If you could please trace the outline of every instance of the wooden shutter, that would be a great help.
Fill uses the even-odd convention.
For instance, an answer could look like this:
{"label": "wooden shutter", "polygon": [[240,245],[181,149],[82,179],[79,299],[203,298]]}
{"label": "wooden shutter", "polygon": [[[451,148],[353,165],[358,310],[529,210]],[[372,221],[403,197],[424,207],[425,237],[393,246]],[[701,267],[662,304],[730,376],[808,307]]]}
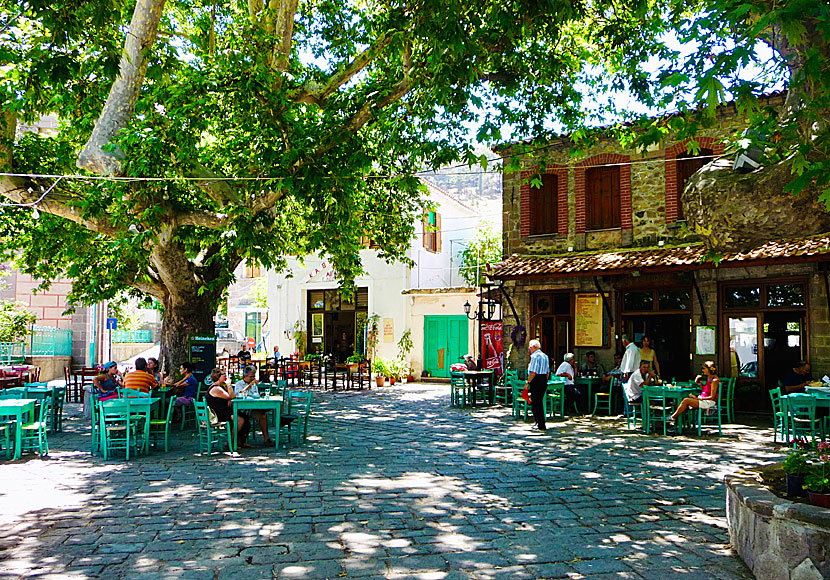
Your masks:
{"label": "wooden shutter", "polygon": [[435,215],[435,225],[436,231],[434,232],[435,240],[434,248],[437,253],[440,253],[442,250],[442,236],[441,215],[436,212]]}
{"label": "wooden shutter", "polygon": [[586,170],[586,229],[591,230],[621,227],[620,197],[620,171],[618,166],[611,167],[597,167]]}
{"label": "wooden shutter", "polygon": [[542,184],[540,188],[530,188],[530,235],[556,234],[558,230],[558,176],[554,174],[543,174],[542,179]]}

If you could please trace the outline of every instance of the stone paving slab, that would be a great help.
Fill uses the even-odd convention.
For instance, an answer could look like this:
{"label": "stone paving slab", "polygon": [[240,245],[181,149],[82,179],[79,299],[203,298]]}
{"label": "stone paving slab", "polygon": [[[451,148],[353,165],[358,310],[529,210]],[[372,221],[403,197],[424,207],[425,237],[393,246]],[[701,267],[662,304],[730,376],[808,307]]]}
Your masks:
{"label": "stone paving slab", "polygon": [[[446,385],[415,384],[369,391],[336,393],[316,391],[307,445],[269,449],[255,446],[235,456],[223,453],[200,457],[195,433],[173,429],[171,452],[107,462],[89,453],[89,426],[78,416],[67,418],[65,432],[50,437],[50,457],[27,456],[18,461],[0,463],[0,578],[211,579],[303,578],[312,579],[365,578],[439,580],[554,578],[683,578],[744,579],[752,576],[727,544],[722,475],[773,460],[772,430],[728,425],[722,437],[661,437],[628,431],[620,418],[584,417],[551,424],[544,435],[512,419],[507,408],[451,409]],[[68,414],[80,414],[76,405],[67,404]]]}

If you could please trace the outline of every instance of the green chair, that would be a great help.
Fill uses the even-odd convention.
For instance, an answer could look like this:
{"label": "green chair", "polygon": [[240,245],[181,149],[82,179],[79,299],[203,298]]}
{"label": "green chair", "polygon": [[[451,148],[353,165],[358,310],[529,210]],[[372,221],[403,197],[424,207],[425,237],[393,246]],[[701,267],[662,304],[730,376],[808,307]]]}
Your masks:
{"label": "green chair", "polygon": [[716,406],[710,409],[705,410],[701,408],[697,408],[697,424],[698,436],[701,436],[702,432],[702,427],[705,422],[713,425],[717,422],[719,436],[722,435],[722,403],[723,399],[724,385],[720,383],[718,390]]}
{"label": "green chair", "polygon": [[771,400],[773,415],[774,437],[774,443],[778,442],[776,437],[780,434],[782,441],[786,441],[786,419],[787,413],[784,407],[785,401],[781,399],[781,389],[778,387],[770,389],[769,393]]}
{"label": "green chair", "polygon": [[502,375],[497,383],[495,388],[494,399],[496,403],[500,403],[506,406],[510,404],[512,400],[512,390],[509,384],[507,375]]}
{"label": "green chair", "polygon": [[643,404],[642,402],[644,432],[648,433],[651,432],[652,422],[663,422],[663,434],[667,435],[667,424],[670,420],[671,413],[670,400],[666,395],[667,393],[660,387],[648,387],[643,389]]}
{"label": "green chair", "polygon": [[[815,443],[817,431],[821,435],[821,422],[815,417],[816,407],[816,400],[812,395],[797,393],[791,393],[785,398],[782,397],[782,401],[786,400],[788,436],[788,442],[801,437],[810,436],[813,443]],[[789,437],[792,433],[792,438]]]}
{"label": "green chair", "polygon": [[45,397],[41,399],[39,408],[35,413],[37,420],[20,425],[22,451],[32,450],[37,449],[38,453],[42,456],[48,455],[48,445],[47,432],[49,428],[49,423],[48,418],[51,401],[51,397]]}
{"label": "green chair", "polygon": [[120,388],[119,393],[122,398],[151,398],[151,392],[144,392],[139,390],[133,389]]}
{"label": "green chair", "polygon": [[155,445],[159,439],[163,439],[164,443],[164,453],[168,452],[169,438],[169,432],[175,405],[175,398],[171,398],[169,401],[166,417],[163,419],[150,419],[149,432],[150,444]]}
{"label": "green chair", "polygon": [[452,371],[450,385],[451,393],[451,407],[464,407],[467,405],[468,397],[468,388],[465,376],[461,373]]}
{"label": "green chair", "polygon": [[[563,420],[565,416],[565,395],[564,391],[565,385],[565,380],[556,380],[562,377],[552,377],[547,383],[547,387],[543,401],[543,409],[546,418],[555,418],[558,414]],[[557,408],[559,412],[556,412]]]}
{"label": "green chair", "polygon": [[[627,425],[627,429],[637,428],[637,409],[640,408],[641,422],[642,425],[643,421],[643,401],[642,399],[637,403],[628,402],[628,415],[626,418]],[[624,392],[623,396],[626,396]]]}
{"label": "green chair", "polygon": [[106,401],[98,401],[98,410],[100,445],[104,460],[109,459],[110,455],[117,451],[124,451],[126,460],[129,460],[131,446],[134,441],[135,424],[133,422],[129,403],[119,399],[111,399]]}
{"label": "green chair", "polygon": [[737,377],[731,377],[726,379],[724,403],[721,409],[722,419],[725,415],[726,422],[730,423],[734,423],[735,418],[734,413],[734,399]]}
{"label": "green chair", "polygon": [[512,403],[513,415],[514,419],[519,419],[524,413],[524,421],[527,421],[528,417],[528,412],[531,406],[521,395],[525,386],[524,381],[517,379],[511,379]]}
{"label": "green chair", "polygon": [[228,446],[230,447],[232,443],[231,434],[232,426],[232,422],[221,422],[214,424],[211,423],[206,403],[202,401],[195,401],[194,406],[199,435],[200,455],[204,449],[209,456],[212,452],[214,444],[219,451],[222,437],[221,431],[224,429],[227,439]]}
{"label": "green chair", "polygon": [[611,408],[613,399],[614,387],[617,379],[613,376],[609,384],[609,392],[596,392],[594,395],[594,403],[593,415],[596,415],[598,410],[604,411],[610,416],[612,412]]}
{"label": "green chair", "polygon": [[27,398],[27,387],[11,387],[13,388],[8,388],[3,391],[4,398],[13,399],[18,399]]}
{"label": "green chair", "polygon": [[[307,436],[308,418],[310,414],[312,399],[312,392],[290,391],[288,397],[289,404],[287,417],[293,419],[284,426],[288,437],[288,442],[291,443],[291,431],[296,429],[298,442],[302,433],[302,443],[305,443]],[[280,421],[280,427],[282,427],[282,421]]]}
{"label": "green chair", "polygon": [[3,449],[5,453],[7,460],[11,458],[13,454],[13,446],[11,438],[12,425],[9,423],[0,423],[0,443],[2,443]]}

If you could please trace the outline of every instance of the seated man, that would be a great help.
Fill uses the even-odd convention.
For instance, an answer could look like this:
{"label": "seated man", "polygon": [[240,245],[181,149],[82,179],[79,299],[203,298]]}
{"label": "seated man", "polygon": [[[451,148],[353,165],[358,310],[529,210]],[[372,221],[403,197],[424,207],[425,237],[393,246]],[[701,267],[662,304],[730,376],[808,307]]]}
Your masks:
{"label": "seated man", "polygon": [[172,386],[176,389],[182,389],[182,394],[176,400],[173,418],[173,422],[177,422],[181,419],[182,407],[186,405],[193,405],[198,392],[198,380],[193,376],[191,363],[187,362],[183,362],[180,366],[181,379]]}
{"label": "seated man", "polygon": [[[234,394],[237,399],[254,398],[259,398],[259,395],[256,378],[257,368],[252,365],[247,365],[243,371],[243,377],[234,386]],[[250,411],[250,418],[257,418],[260,426],[264,441],[264,446],[269,447],[274,447],[275,443],[269,436],[267,416],[267,411],[257,410]],[[243,412],[239,415],[247,418],[245,419],[250,421]]]}
{"label": "seated man", "polygon": [[622,375],[621,366],[623,354],[619,352],[614,354],[614,359],[615,365],[613,369],[603,376],[603,382],[610,382],[612,378],[617,378],[615,379],[621,380]]}
{"label": "seated man", "polygon": [[579,412],[578,402],[581,394],[574,384],[575,372],[572,364],[575,357],[574,353],[566,353],[562,362],[557,369],[555,375],[566,379],[564,392],[565,396],[565,409],[569,410],[573,404],[577,407],[577,412]]}
{"label": "seated man", "polygon": [[642,401],[642,387],[646,382],[650,373],[651,361],[641,361],[638,369],[632,373],[627,382],[623,385],[626,397],[626,413],[628,405],[639,405]]}
{"label": "seated man", "polygon": [[789,370],[782,380],[782,394],[787,394],[801,392],[805,391],[804,387],[814,380],[811,375],[811,367],[808,361],[802,359],[797,366]]}
{"label": "seated man", "polygon": [[596,354],[593,350],[586,353],[586,362],[579,366],[579,375],[585,377],[601,377],[605,375],[604,368],[601,364],[596,361]]}
{"label": "seated man", "polygon": [[243,365],[247,363],[252,357],[252,355],[248,348],[247,344],[242,344],[241,349],[237,354],[239,364]]}
{"label": "seated man", "polygon": [[124,379],[124,388],[129,389],[137,390],[148,394],[154,388],[159,385],[154,375],[147,371],[148,363],[143,357],[138,357],[135,362],[135,370],[127,373]]}

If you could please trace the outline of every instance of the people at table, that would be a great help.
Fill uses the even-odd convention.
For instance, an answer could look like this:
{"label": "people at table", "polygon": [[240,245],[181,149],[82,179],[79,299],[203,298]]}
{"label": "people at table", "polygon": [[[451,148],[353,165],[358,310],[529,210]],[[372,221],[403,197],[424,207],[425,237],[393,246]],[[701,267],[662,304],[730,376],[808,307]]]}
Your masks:
{"label": "people at table", "polygon": [[115,362],[111,361],[104,364],[102,368],[102,372],[93,378],[93,390],[101,401],[118,397],[118,387],[123,386],[123,381]]}
{"label": "people at table", "polygon": [[[237,382],[234,386],[234,390],[236,398],[259,398],[256,376],[257,368],[252,365],[244,366],[242,379]],[[244,416],[249,421],[256,419],[258,420],[264,441],[264,446],[269,447],[275,447],[275,442],[269,437],[267,411],[261,410],[252,410],[249,414],[240,412],[240,416]]]}
{"label": "people at table", "polygon": [[636,405],[642,403],[642,385],[647,384],[650,373],[650,361],[646,360],[641,360],[640,365],[636,371],[632,373],[628,380],[623,385],[626,396],[626,400],[629,405]]}
{"label": "people at table", "polygon": [[808,361],[802,360],[793,368],[788,371],[782,380],[782,388],[785,394],[805,392],[805,386],[812,382],[813,378],[811,374],[811,366]]}
{"label": "people at table", "polygon": [[[213,411],[220,422],[230,422],[233,418],[233,401],[235,394],[233,386],[228,383],[226,373],[220,368],[214,368],[209,377],[211,387],[205,394],[205,403]],[[250,427],[250,421],[242,414],[238,412],[237,419],[236,433],[232,433],[232,439],[236,437],[237,446],[242,448],[249,447],[246,442]]]}
{"label": "people at table", "polygon": [[596,354],[593,350],[586,353],[586,360],[579,368],[579,375],[585,377],[601,377],[605,376],[605,371],[603,365],[596,361]]}
{"label": "people at table", "polygon": [[534,339],[528,343],[528,349],[530,357],[530,361],[528,367],[528,377],[526,383],[530,393],[532,412],[535,424],[539,430],[546,431],[546,426],[543,400],[547,390],[547,382],[550,372],[549,360],[547,355],[541,351],[541,344],[538,340]]}
{"label": "people at table", "polygon": [[177,397],[174,407],[174,414],[173,421],[176,422],[181,419],[182,407],[186,405],[193,405],[198,391],[198,380],[193,376],[191,363],[187,362],[183,362],[180,366],[180,373],[183,377],[173,385],[173,388],[181,390],[181,395]]}
{"label": "people at table", "polygon": [[165,384],[165,373],[161,371],[160,365],[158,359],[154,357],[149,357],[147,360],[147,364],[146,371],[153,375],[159,385]]}
{"label": "people at table", "polygon": [[576,356],[572,353],[566,353],[563,358],[563,362],[559,366],[556,371],[556,376],[566,378],[564,391],[565,397],[565,409],[570,409],[572,404],[576,405],[579,411],[577,403],[580,397],[580,392],[574,384],[574,379],[576,374],[573,365],[573,361]]}
{"label": "people at table", "polygon": [[157,387],[158,383],[154,375],[147,371],[148,361],[142,357],[138,357],[135,362],[135,370],[127,373],[123,380],[124,388],[136,390],[146,393],[151,392],[153,388]]}
{"label": "people at table", "polygon": [[610,382],[613,377],[620,380],[622,375],[621,366],[623,355],[620,351],[614,354],[614,363],[615,365],[613,369],[603,376],[603,382]]}
{"label": "people at table", "polygon": [[623,334],[621,338],[624,349],[623,358],[621,362],[620,368],[622,379],[623,381],[627,381],[633,372],[639,368],[641,357],[640,350],[635,343],[630,340],[627,334]]}
{"label": "people at table", "polygon": [[700,408],[705,410],[714,408],[717,404],[720,380],[717,374],[717,369],[714,361],[705,361],[702,366],[702,374],[697,376],[694,381],[697,384],[702,388],[700,395],[683,399],[678,407],[671,416],[671,419],[677,422],[680,415],[690,409],[696,409]]}
{"label": "people at table", "polygon": [[657,355],[652,345],[652,340],[648,335],[644,335],[641,340],[642,345],[640,348],[640,356],[641,360],[645,360],[650,362],[650,372],[656,380],[660,375],[660,370],[659,363],[657,359]]}
{"label": "people at table", "polygon": [[274,345],[273,350],[272,356],[268,359],[274,363],[282,359],[282,354],[281,354],[279,349],[279,345]]}

